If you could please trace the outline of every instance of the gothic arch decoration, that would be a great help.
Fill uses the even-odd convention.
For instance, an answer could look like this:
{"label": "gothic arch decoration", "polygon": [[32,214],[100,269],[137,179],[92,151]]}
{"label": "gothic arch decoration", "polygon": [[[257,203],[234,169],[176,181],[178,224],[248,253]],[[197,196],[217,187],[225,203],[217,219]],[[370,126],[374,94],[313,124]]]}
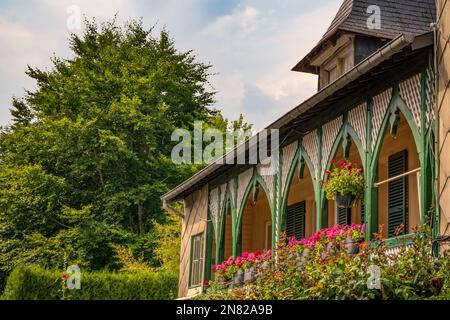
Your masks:
{"label": "gothic arch decoration", "polygon": [[[344,119],[344,123],[338,133],[333,135],[332,144],[327,154],[323,159],[323,169],[320,177],[323,181],[326,178],[325,171],[330,169],[332,165],[331,161],[336,155],[338,149],[341,145],[345,149],[350,149],[351,143],[354,143],[358,152],[362,166],[366,171],[365,151],[363,147],[362,141],[354,128],[350,124],[349,119]],[[324,195],[322,192],[320,195],[320,201],[324,201]]]}
{"label": "gothic arch decoration", "polygon": [[370,165],[370,169],[373,177],[375,176],[375,172],[378,162],[379,154],[386,130],[390,124],[392,131],[392,126],[395,126],[395,121],[391,120],[395,117],[398,118],[400,112],[404,115],[414,138],[415,143],[417,152],[421,154],[422,150],[420,141],[419,130],[416,124],[415,116],[411,111],[411,109],[401,97],[400,94],[400,89],[394,91],[392,100],[379,127],[374,145],[372,156],[372,161]]}
{"label": "gothic arch decoration", "polygon": [[256,168],[256,175],[263,181],[266,186],[267,190],[265,190],[268,198],[269,203],[273,203],[274,199],[275,181],[275,175],[273,174],[266,174],[266,172],[264,172],[267,167],[261,164],[258,164]]}
{"label": "gothic arch decoration", "polygon": [[[260,187],[264,190],[269,204],[270,214],[272,218],[272,222],[276,221],[274,207],[271,199],[275,199],[271,195],[272,190],[270,186],[266,183],[267,179],[263,179],[263,177],[258,174],[258,168],[256,167],[241,174],[241,179],[239,183],[243,182],[242,187],[242,197],[237,207],[237,217],[234,225],[236,237],[237,240],[241,232],[242,232],[241,227],[243,216],[243,212],[248,199],[251,193],[255,191],[255,188]],[[273,224],[273,228],[275,227]]]}
{"label": "gothic arch decoration", "polygon": [[219,210],[221,215],[222,215],[224,210],[225,204],[226,195],[227,191],[227,185],[226,183],[219,186]]}
{"label": "gothic arch decoration", "polygon": [[[223,184],[209,191],[208,208],[213,226],[216,242],[221,236],[223,231],[222,228],[223,220],[225,213],[228,200],[233,214],[234,208],[234,201],[232,189],[232,185],[233,179],[231,181]],[[236,219],[232,213],[232,220]]]}
{"label": "gothic arch decoration", "polygon": [[221,219],[221,214],[219,202],[220,202],[219,194],[219,190],[220,189],[216,188],[212,190],[211,190],[209,194],[209,209],[210,215],[212,222],[216,239],[216,241],[217,241],[219,234],[218,232]]}
{"label": "gothic arch decoration", "polygon": [[303,142],[302,140],[304,150],[305,150],[309,157],[311,161],[313,168],[311,172],[311,176],[315,179],[317,180],[318,176],[319,156],[319,144],[317,130],[315,130],[303,137]]}
{"label": "gothic arch decoration", "polygon": [[420,74],[417,74],[412,77],[400,83],[399,86],[400,97],[403,99],[410,110],[412,114],[418,130],[420,133],[421,129],[421,78]]}
{"label": "gothic arch decoration", "polygon": [[254,170],[252,169],[248,169],[248,170],[238,175],[237,203],[236,202],[237,210],[237,219],[239,220],[242,214],[243,208],[245,205],[244,199],[246,202],[247,200],[246,194],[249,187],[250,186],[252,186],[251,182],[253,178],[254,174]]}
{"label": "gothic arch decoration", "polygon": [[343,126],[343,116],[341,116],[323,126],[323,137],[322,156],[323,156],[322,160],[321,176],[326,169],[328,164],[328,161],[332,155],[331,154],[332,148],[338,139],[337,138]]}
{"label": "gothic arch decoration", "polygon": [[[274,230],[272,240],[274,244],[279,237],[279,230],[278,225],[279,219],[278,196],[278,192],[277,187],[279,183],[279,174],[278,176],[279,169],[279,162],[277,158],[275,163],[271,163],[271,167],[259,163],[256,167],[256,178],[261,184],[266,186],[265,188],[266,194],[268,201],[272,208],[272,223]],[[271,169],[267,172],[268,167]]]}
{"label": "gothic arch decoration", "polygon": [[285,185],[281,194],[281,205],[280,211],[282,215],[281,223],[280,228],[284,225],[285,221],[285,217],[284,213],[286,209],[287,199],[290,189],[291,184],[295,174],[297,167],[301,173],[307,166],[311,176],[313,188],[316,195],[318,190],[318,185],[314,179],[313,173],[314,168],[311,160],[302,145],[302,140],[296,145],[298,146],[290,165],[287,169],[287,174],[286,178]]}
{"label": "gothic arch decoration", "polygon": [[392,99],[393,92],[391,87],[385,91],[373,97],[372,121],[371,126],[372,124],[371,145],[371,150],[373,150],[377,141],[381,127],[389,106]]}
{"label": "gothic arch decoration", "polygon": [[235,205],[233,187],[233,179],[230,180],[230,181],[221,185],[220,185],[219,189],[220,201],[219,206],[219,210],[223,211],[225,209],[227,198],[228,197],[230,202],[231,208],[229,208],[233,211],[235,209]]}
{"label": "gothic arch decoration", "polygon": [[298,141],[296,141],[283,148],[282,153],[282,187],[283,193],[287,186],[287,182],[289,173],[293,163],[295,156],[296,158],[298,147]]}
{"label": "gothic arch decoration", "polygon": [[364,102],[350,111],[348,114],[348,124],[353,128],[361,143],[363,151],[367,151],[366,140],[366,116],[367,104],[368,103]]}

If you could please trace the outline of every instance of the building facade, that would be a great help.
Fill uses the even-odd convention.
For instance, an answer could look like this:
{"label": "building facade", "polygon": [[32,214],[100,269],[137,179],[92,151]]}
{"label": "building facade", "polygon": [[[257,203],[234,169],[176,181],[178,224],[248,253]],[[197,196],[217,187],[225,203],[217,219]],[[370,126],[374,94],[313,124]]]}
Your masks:
{"label": "building facade", "polygon": [[439,175],[439,184],[438,184],[440,207],[440,225],[441,223],[440,235],[444,239],[450,235],[450,200],[450,185],[449,181],[450,173],[450,2],[445,0],[437,0],[437,18],[436,43],[437,51],[435,64],[437,67],[436,71],[438,80],[437,85],[438,90],[437,103],[437,110],[439,128],[438,135],[438,145],[439,155],[438,159]]}
{"label": "building facade", "polygon": [[[449,220],[450,209],[444,198],[450,187],[446,185],[450,162],[445,160],[445,148],[450,142],[445,139],[450,123],[449,112],[448,73],[450,60],[448,56],[448,6],[444,0],[438,6],[438,16],[434,1],[404,0],[401,4],[383,0],[371,1],[370,5],[377,5],[381,14],[381,28],[369,28],[368,21],[373,18],[368,9],[368,2],[361,0],[345,0],[325,35],[309,53],[294,66],[293,71],[313,73],[318,76],[318,93],[269,125],[266,130],[278,129],[281,144],[274,157],[276,170],[269,174],[265,164],[230,165],[215,163],[207,167],[162,197],[165,207],[172,211],[171,203],[184,201],[179,289],[179,297],[190,297],[202,292],[204,280],[210,280],[212,266],[240,253],[273,248],[283,232],[298,238],[310,236],[317,230],[338,224],[356,223],[366,225],[367,241],[378,231],[394,247],[393,233],[399,226],[404,225],[403,235],[407,237],[425,223],[430,223],[434,238],[442,239]],[[339,209],[335,202],[326,200],[322,185],[331,161],[344,159],[358,163],[363,169],[366,186],[364,200],[352,209]],[[436,55],[437,28],[431,25],[441,17],[438,24],[441,34],[440,52],[441,60]],[[248,153],[248,145],[240,151]]]}

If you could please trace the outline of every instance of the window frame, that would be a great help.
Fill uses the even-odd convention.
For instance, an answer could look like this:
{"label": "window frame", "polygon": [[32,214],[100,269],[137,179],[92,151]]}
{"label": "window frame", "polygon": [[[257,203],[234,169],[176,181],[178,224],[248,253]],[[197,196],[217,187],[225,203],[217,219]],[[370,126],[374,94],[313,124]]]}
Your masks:
{"label": "window frame", "polygon": [[[194,288],[201,287],[203,283],[203,267],[204,259],[203,255],[204,247],[204,232],[191,236],[190,240],[191,242],[190,247],[191,253],[190,251],[189,272],[189,289]],[[195,256],[194,247],[197,243],[197,239],[200,239],[200,248],[196,249],[198,250],[199,258],[194,260],[194,254]],[[196,263],[198,267],[198,282],[193,284],[194,272],[194,267]]]}
{"label": "window frame", "polygon": [[[303,220],[303,230],[300,231],[304,234],[299,237],[297,236],[299,235],[295,235],[298,241],[302,238],[306,237],[306,224],[307,206],[307,202],[306,200],[302,200],[286,207],[286,213],[285,211],[286,217],[286,224],[285,226],[286,236],[290,237],[294,235],[288,235],[288,230],[289,210],[298,206],[303,206],[304,210],[303,214],[302,212],[302,217],[299,218]],[[295,222],[294,222],[294,226],[296,226]],[[295,217],[294,221],[296,221]]]}

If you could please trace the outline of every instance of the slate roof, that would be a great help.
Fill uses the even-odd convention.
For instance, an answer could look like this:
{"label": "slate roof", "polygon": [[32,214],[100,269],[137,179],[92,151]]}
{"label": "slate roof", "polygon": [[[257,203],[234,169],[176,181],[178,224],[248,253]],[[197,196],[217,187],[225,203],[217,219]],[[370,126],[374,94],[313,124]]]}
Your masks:
{"label": "slate roof", "polygon": [[[347,32],[380,38],[390,40],[401,34],[418,35],[426,33],[430,31],[430,24],[436,21],[436,11],[435,0],[344,0],[339,10],[327,31],[314,49],[293,68],[294,71],[313,72],[309,66],[309,62],[321,49],[323,44],[338,34]],[[373,13],[367,13],[368,6],[375,5],[379,7],[381,12],[381,29],[369,29],[366,22]]]}

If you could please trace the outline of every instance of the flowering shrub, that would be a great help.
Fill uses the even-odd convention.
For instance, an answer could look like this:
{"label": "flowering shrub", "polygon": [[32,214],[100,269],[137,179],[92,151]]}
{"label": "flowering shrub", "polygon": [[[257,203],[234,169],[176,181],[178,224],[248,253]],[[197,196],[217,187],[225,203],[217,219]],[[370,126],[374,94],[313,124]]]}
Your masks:
{"label": "flowering shrub", "polygon": [[340,160],[335,167],[335,161],[331,159],[331,162],[334,167],[330,170],[325,171],[327,178],[323,185],[327,200],[335,200],[337,192],[343,196],[353,195],[358,200],[362,200],[364,196],[364,182],[363,169],[347,160]]}
{"label": "flowering shrub", "polygon": [[[341,244],[345,236],[351,234],[360,237],[364,227],[356,228],[348,227],[323,229],[306,241],[291,239],[282,239],[277,245],[274,258],[269,261],[269,267],[263,263],[256,264],[256,280],[242,287],[230,287],[226,284],[215,281],[210,281],[210,287],[200,299],[266,300],[275,299],[283,300],[314,299],[327,300],[360,299],[450,299],[450,257],[446,256],[435,257],[431,253],[432,242],[428,228],[417,232],[415,236],[407,240],[397,239],[400,243],[404,241],[403,246],[399,247],[396,253],[389,253],[387,243],[378,236],[371,245],[363,241],[359,245],[359,253],[351,256]],[[369,271],[374,265],[380,268],[379,288],[374,289],[368,287]]]}
{"label": "flowering shrub", "polygon": [[257,251],[253,253],[244,252],[241,256],[236,258],[232,257],[222,263],[217,265],[213,269],[213,273],[214,271],[217,279],[228,280],[232,279],[233,275],[239,270],[243,271],[250,268],[255,267],[256,264],[266,261],[272,257],[272,251],[268,250],[263,252]]}
{"label": "flowering shrub", "polygon": [[[340,225],[317,231],[312,237],[298,240],[294,236],[290,238],[287,244],[288,247],[298,251],[307,248],[313,249],[316,247],[324,248],[329,242],[333,241],[340,242],[347,238],[351,238],[357,242],[364,240],[365,225],[351,224],[353,225],[338,226]],[[268,262],[272,259],[272,251],[268,250],[263,252],[257,251],[253,253],[244,252],[239,258],[232,257],[220,264],[213,267],[213,271],[216,278],[225,281],[231,280],[236,272],[256,267],[261,263]]]}
{"label": "flowering shrub", "polygon": [[359,242],[363,241],[365,237],[365,225],[352,224],[343,226],[339,225],[317,231],[312,237],[298,240],[293,236],[288,243],[288,246],[293,246],[298,245],[302,246],[306,248],[314,248],[318,244],[324,244],[328,243],[333,240],[341,241],[348,237],[353,239],[354,241]]}

